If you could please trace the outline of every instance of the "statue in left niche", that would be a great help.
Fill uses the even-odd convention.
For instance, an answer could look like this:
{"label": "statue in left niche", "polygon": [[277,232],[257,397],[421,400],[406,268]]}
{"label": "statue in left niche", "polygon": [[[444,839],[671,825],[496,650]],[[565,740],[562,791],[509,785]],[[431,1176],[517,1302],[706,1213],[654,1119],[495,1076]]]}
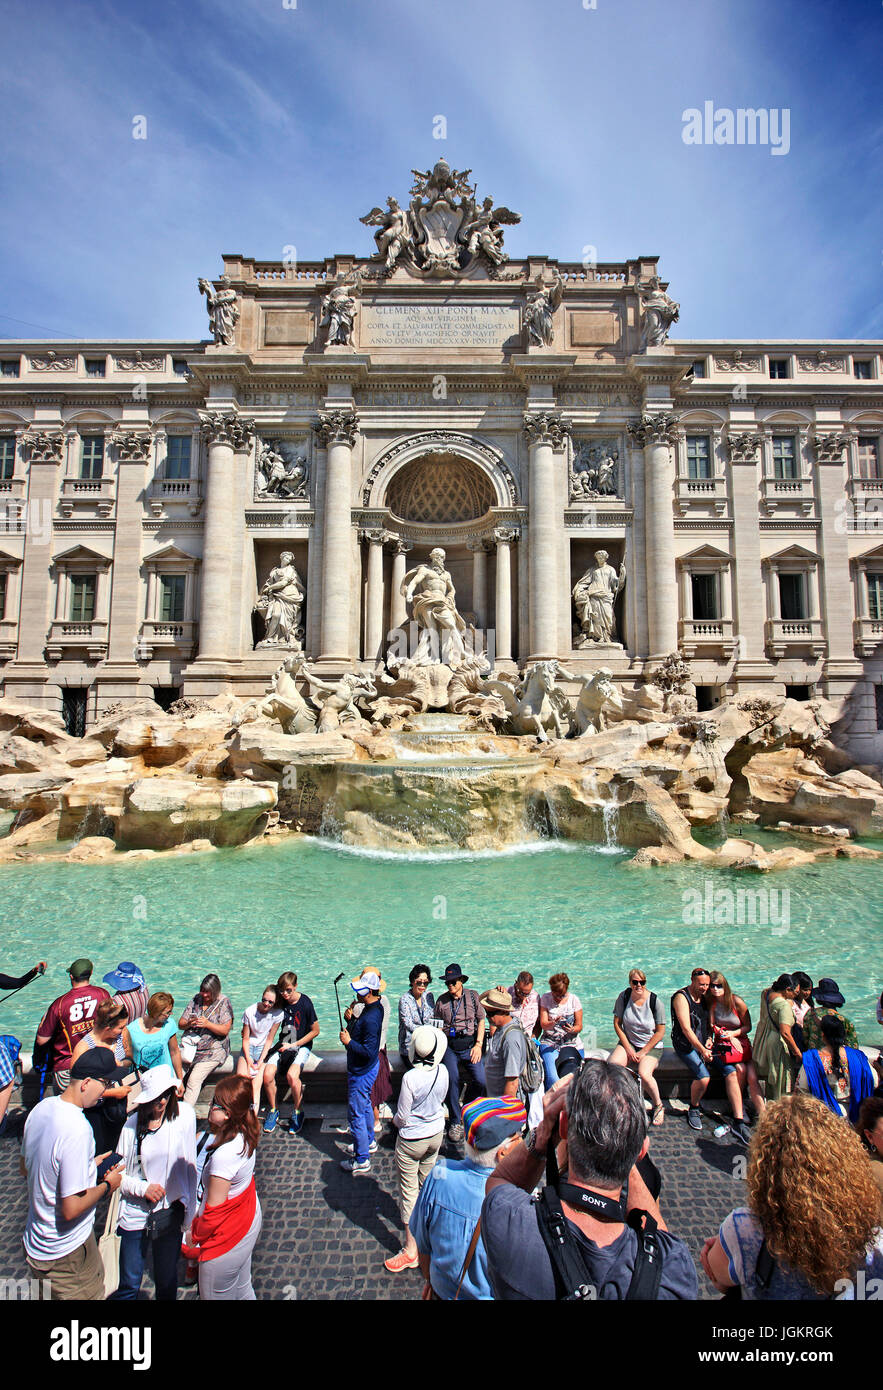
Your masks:
{"label": "statue in left niche", "polygon": [[321,314],[319,327],[326,329],[325,346],[353,346],[353,335],[358,308],[357,297],[361,289],[361,279],[357,272],[355,277],[347,276],[324,297],[321,304]]}
{"label": "statue in left niche", "polygon": [[236,325],[240,316],[236,291],[232,289],[229,277],[225,275],[220,278],[221,290],[215,292],[210,282],[204,278],[200,278],[198,282],[200,293],[206,296],[211,331],[217,343],[229,346],[233,343]]}
{"label": "statue in left niche", "polygon": [[256,498],[274,497],[296,499],[307,498],[307,459],[305,454],[292,455],[285,445],[269,440],[262,448],[258,458],[256,470]]}
{"label": "statue in left niche", "polygon": [[302,607],[305,596],[305,590],[293,562],[294,558],[292,552],[282,552],[279,565],[272,569],[261,590],[258,601],[253,610],[263,618],[265,625],[265,636],[256,646],[256,650],[282,647],[300,651],[303,629],[300,624]]}

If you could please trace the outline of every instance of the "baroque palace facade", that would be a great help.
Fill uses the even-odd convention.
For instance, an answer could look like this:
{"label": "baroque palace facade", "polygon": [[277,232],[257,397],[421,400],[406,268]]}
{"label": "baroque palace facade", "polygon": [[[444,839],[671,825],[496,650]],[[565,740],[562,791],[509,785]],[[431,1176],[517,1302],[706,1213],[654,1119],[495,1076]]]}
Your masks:
{"label": "baroque palace facade", "polygon": [[[518,214],[478,200],[467,176],[441,162],[417,177],[404,208],[392,197],[361,220],[375,229],[376,253],[297,264],[226,255],[220,281],[202,282],[212,338],[202,342],[0,342],[0,679],[5,696],[59,711],[78,732],[117,700],[262,693],[280,660],[280,644],[302,649],[321,674],[374,667],[409,624],[402,581],[439,546],[456,591],[456,604],[500,672],[552,657],[577,675],[603,666],[630,684],[676,649],[692,662],[701,708],[740,692],[850,697],[847,740],[863,761],[883,761],[883,527],[883,343],[667,341],[678,311],[651,255],[615,264],[564,263],[540,255],[509,261],[502,236]],[[272,573],[293,567],[296,627],[277,640],[263,621]]]}

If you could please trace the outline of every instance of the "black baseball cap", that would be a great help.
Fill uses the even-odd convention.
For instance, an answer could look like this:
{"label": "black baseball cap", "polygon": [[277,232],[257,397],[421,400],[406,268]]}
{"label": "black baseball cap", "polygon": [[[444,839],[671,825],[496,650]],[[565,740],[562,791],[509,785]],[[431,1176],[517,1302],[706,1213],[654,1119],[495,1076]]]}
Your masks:
{"label": "black baseball cap", "polygon": [[101,1045],[85,1051],[73,1064],[70,1070],[71,1080],[90,1079],[101,1079],[109,1085],[121,1080],[132,1071],[131,1064],[118,1065],[112,1050]]}

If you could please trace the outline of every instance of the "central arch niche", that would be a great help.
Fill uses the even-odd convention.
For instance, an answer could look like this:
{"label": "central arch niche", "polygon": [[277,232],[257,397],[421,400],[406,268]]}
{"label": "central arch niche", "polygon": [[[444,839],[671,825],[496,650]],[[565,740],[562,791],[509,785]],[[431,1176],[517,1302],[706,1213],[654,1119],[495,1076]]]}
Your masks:
{"label": "central arch niche", "polygon": [[469,461],[456,457],[428,454],[411,461],[396,473],[387,490],[386,505],[395,516],[409,522],[427,524],[458,525],[481,518],[497,503],[492,482],[483,471]]}

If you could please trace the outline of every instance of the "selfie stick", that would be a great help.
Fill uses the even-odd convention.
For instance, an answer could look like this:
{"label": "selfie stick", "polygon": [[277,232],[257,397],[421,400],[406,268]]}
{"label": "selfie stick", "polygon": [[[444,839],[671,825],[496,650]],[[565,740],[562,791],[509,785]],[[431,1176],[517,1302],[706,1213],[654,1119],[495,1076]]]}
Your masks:
{"label": "selfie stick", "polygon": [[[1,998],[0,999],[0,1005],[7,1000],[20,990],[26,987],[26,985],[32,982],[30,980],[17,987]],[[43,969],[38,969],[38,976],[42,976],[45,972],[45,968]]]}
{"label": "selfie stick", "polygon": [[334,985],[338,1011],[340,1027],[340,1031],[343,1031],[343,1023],[338,990],[337,985],[344,977],[344,972],[341,972],[334,980]]}

